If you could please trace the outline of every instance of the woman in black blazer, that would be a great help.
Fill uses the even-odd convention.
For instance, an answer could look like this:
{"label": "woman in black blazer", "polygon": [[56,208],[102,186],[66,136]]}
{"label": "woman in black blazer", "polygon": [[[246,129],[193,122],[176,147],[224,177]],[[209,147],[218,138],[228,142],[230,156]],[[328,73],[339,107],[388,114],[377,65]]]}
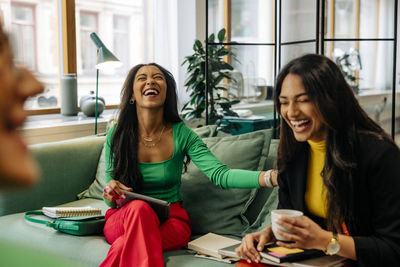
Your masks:
{"label": "woman in black blazer", "polygon": [[[278,223],[293,233],[278,232],[291,243],[277,242],[281,246],[292,248],[319,249],[330,255],[336,254],[354,260],[358,266],[400,266],[400,150],[389,135],[363,111],[336,64],[325,56],[309,54],[293,60],[286,65],[279,74],[276,82],[274,98],[276,109],[282,117],[280,132],[280,142],[278,151],[279,183],[279,209],[294,209],[303,211],[305,216],[298,218],[283,217]],[[268,241],[275,240],[270,226],[261,231],[246,235],[236,252],[246,260],[260,261],[259,252]]]}

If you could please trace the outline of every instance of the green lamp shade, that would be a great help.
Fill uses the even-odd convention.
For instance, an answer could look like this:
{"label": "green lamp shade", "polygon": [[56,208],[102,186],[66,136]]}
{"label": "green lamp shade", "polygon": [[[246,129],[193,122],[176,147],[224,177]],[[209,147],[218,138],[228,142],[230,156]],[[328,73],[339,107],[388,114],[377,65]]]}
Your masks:
{"label": "green lamp shade", "polygon": [[107,48],[97,35],[96,33],[92,32],[90,36],[93,42],[94,42],[98,49],[97,57],[97,61],[96,68],[99,69],[110,69],[117,68],[121,66],[122,66],[122,62],[120,62],[118,58],[109,50]]}

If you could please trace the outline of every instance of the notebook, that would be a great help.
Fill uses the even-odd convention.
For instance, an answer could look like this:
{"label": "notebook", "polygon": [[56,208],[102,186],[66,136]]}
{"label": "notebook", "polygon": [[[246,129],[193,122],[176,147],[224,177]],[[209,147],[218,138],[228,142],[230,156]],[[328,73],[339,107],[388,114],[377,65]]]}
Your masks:
{"label": "notebook", "polygon": [[260,252],[261,257],[265,258],[278,263],[299,261],[312,258],[319,257],[325,255],[321,250],[311,249],[291,249],[279,246],[275,244],[272,244],[265,246],[264,250]]}
{"label": "notebook", "polygon": [[85,206],[87,207],[43,207],[42,210],[43,214],[47,216],[52,218],[67,217],[88,216],[101,215],[101,209],[97,208],[93,208],[89,206]]}

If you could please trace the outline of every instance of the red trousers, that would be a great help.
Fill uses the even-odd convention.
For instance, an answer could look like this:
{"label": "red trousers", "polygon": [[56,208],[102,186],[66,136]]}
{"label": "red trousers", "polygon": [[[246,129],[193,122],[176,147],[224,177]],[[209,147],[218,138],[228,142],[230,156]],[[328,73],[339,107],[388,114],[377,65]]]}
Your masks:
{"label": "red trousers", "polygon": [[132,267],[164,267],[163,255],[163,251],[179,249],[187,244],[190,239],[191,231],[189,217],[179,202],[171,204],[170,209],[170,218],[161,225],[157,216],[153,209],[145,202],[140,200],[134,200],[119,209],[110,209],[106,212],[105,221],[104,234],[111,247],[105,259],[100,266],[105,267],[127,266]]}

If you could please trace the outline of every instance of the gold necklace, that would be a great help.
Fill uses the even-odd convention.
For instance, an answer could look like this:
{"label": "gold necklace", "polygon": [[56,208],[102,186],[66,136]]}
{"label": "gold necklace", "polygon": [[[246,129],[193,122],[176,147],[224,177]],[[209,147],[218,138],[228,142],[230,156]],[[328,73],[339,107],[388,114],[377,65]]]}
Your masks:
{"label": "gold necklace", "polygon": [[152,141],[154,140],[148,136],[142,136],[142,140],[141,140],[143,145],[148,148],[152,148],[156,146],[160,141],[164,131],[165,127],[165,125],[162,129],[162,130],[157,140],[156,141]]}

